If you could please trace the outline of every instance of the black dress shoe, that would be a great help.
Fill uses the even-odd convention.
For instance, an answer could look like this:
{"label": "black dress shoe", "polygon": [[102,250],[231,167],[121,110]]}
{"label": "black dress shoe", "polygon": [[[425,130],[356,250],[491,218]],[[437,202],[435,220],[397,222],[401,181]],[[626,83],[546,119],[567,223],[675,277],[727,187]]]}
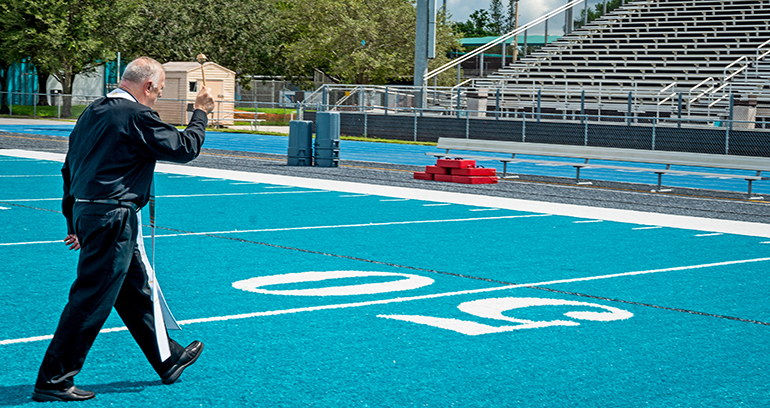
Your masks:
{"label": "black dress shoe", "polygon": [[41,402],[62,401],[81,401],[91,399],[95,397],[95,392],[81,390],[73,385],[73,386],[65,390],[47,390],[35,388],[31,398],[35,401]]}
{"label": "black dress shoe", "polygon": [[195,341],[186,347],[182,355],[172,368],[168,370],[165,374],[161,375],[161,379],[164,384],[172,384],[180,377],[185,368],[193,364],[198,358],[202,352],[203,348],[203,342]]}

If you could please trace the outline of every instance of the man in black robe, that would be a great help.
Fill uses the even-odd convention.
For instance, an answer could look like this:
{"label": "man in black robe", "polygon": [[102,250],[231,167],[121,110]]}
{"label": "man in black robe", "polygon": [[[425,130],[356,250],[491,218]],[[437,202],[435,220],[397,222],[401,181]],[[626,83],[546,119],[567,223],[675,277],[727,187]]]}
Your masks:
{"label": "man in black robe", "polygon": [[137,240],[141,227],[137,220],[137,212],[149,202],[155,165],[157,160],[185,163],[197,158],[204,141],[207,116],[213,109],[214,103],[209,89],[202,87],[195,100],[193,113],[188,127],[182,132],[160,120],[158,113],[151,109],[160,96],[165,83],[165,73],[161,64],[151,58],[140,57],[127,66],[118,89],[91,104],[81,115],[69,138],[69,148],[62,171],[64,181],[63,212],[67,221],[67,236],[64,241],[73,250],[80,250],[76,279],[70,290],[69,299],[39,370],[32,398],[37,401],[75,401],[93,398],[95,393],[76,388],[73,378],[81,369],[87,354],[103,324],[114,307],[163,383],[170,384],[177,380],[184,369],[196,361],[204,345],[196,340],[185,348],[169,338],[165,326],[156,331],[151,282]]}

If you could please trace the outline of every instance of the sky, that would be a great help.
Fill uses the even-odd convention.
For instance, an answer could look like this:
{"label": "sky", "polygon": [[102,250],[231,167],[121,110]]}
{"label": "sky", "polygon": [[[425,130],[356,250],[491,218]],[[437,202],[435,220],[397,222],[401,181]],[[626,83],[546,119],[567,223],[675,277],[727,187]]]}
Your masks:
{"label": "sky", "polygon": [[[519,0],[519,24],[523,25],[569,2],[566,0]],[[446,0],[448,11],[454,21],[463,22],[467,21],[471,13],[480,9],[489,10],[489,0]],[[589,7],[602,1],[603,0],[589,0]],[[575,14],[581,12],[584,6],[581,4],[576,7]],[[505,11],[507,9],[509,0],[501,0]],[[439,8],[443,6],[443,0],[436,0],[436,7]],[[563,17],[561,17],[561,21],[553,26],[561,29],[563,22]]]}

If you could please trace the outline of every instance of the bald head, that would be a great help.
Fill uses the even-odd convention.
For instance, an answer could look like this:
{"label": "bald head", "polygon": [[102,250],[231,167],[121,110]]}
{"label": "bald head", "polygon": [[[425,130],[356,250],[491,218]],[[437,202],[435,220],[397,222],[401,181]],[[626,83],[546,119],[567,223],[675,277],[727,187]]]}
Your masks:
{"label": "bald head", "polygon": [[150,107],[152,107],[161,93],[165,83],[165,71],[162,65],[157,61],[148,57],[139,57],[128,64],[123,74],[119,87],[129,92],[136,98],[138,102]]}
{"label": "bald head", "polygon": [[148,57],[139,57],[128,64],[123,74],[122,81],[129,81],[137,84],[141,84],[147,81],[151,81],[155,84],[159,84],[161,74],[164,73],[164,67],[157,61]]}

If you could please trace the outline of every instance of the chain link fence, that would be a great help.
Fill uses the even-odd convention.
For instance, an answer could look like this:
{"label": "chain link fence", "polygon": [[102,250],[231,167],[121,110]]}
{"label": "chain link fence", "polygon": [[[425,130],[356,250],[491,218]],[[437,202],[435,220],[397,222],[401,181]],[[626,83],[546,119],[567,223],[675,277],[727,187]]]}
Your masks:
{"label": "chain link fence", "polygon": [[[448,115],[429,115],[414,108],[412,112],[384,113],[340,111],[342,135],[421,142],[435,142],[442,137],[593,146],[647,150],[653,150],[770,157],[770,131],[763,128],[745,129],[749,122],[732,120],[719,121],[718,126],[706,120],[696,127],[692,119],[685,120],[652,118],[642,123],[630,121],[628,117],[587,115],[574,116],[564,121],[563,115],[526,113],[496,117],[489,112],[459,111],[459,117],[453,112]],[[316,110],[307,109],[303,106],[300,113],[301,118],[314,121]],[[487,116],[474,116],[473,113],[486,113]]]}
{"label": "chain link fence", "polygon": [[[525,112],[515,112],[503,110],[486,110],[489,106],[475,106],[482,109],[472,109],[473,102],[468,103],[470,90],[434,89],[424,93],[407,93],[400,89],[394,90],[383,88],[368,94],[342,91],[324,96],[343,103],[323,104],[312,93],[309,100],[294,103],[291,109],[287,103],[247,101],[218,101],[209,123],[214,127],[228,127],[239,126],[257,130],[260,125],[287,125],[292,120],[314,120],[316,111],[340,111],[341,133],[345,135],[422,142],[436,142],[439,137],[465,138],[637,149],[770,157],[770,131],[760,119],[751,121],[719,118],[699,118],[690,116],[642,117],[638,115],[606,114],[599,115],[576,111],[553,113],[541,108]],[[44,95],[52,106],[8,104],[9,114],[30,117],[75,118],[92,102],[103,96],[97,95],[71,95],[71,113],[68,117],[62,113],[64,95]],[[163,120],[173,124],[184,125],[191,114],[194,100],[172,99],[159,99],[155,107]],[[462,100],[460,110],[425,103],[423,108],[415,107],[415,101],[438,103],[443,100],[453,105]],[[42,96],[38,94],[18,95],[18,101]],[[378,99],[386,104],[379,105],[371,103]]]}

